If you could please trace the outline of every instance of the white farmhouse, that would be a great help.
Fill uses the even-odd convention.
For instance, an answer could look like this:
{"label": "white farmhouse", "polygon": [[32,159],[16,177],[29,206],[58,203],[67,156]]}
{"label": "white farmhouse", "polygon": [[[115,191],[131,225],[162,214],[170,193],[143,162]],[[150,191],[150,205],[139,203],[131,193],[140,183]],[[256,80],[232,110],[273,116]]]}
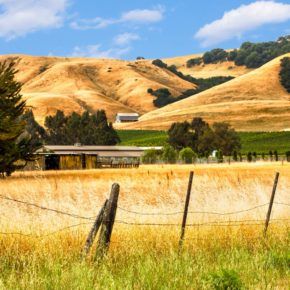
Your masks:
{"label": "white farmhouse", "polygon": [[139,118],[139,114],[137,113],[119,113],[116,115],[116,119],[115,122],[118,123],[135,122],[137,122]]}

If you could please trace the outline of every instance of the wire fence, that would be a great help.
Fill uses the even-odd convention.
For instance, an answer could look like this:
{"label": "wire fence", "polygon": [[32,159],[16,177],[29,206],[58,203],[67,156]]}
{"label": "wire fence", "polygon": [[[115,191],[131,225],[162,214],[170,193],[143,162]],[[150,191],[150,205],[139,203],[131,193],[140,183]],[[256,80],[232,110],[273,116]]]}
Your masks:
{"label": "wire fence", "polygon": [[[84,216],[62,210],[51,208],[26,201],[17,199],[2,195],[0,195],[0,198],[20,205],[36,208],[40,210],[51,212],[77,219],[90,220],[90,222],[84,222],[70,225],[42,235],[29,234],[18,232],[0,232],[0,235],[16,235],[28,237],[43,238],[74,228],[86,225],[90,225],[94,223],[95,216],[93,217]],[[243,220],[213,221],[200,223],[188,223],[186,227],[199,227],[203,226],[218,227],[253,226],[263,226],[266,220],[252,219],[245,219]],[[225,216],[229,216],[248,212],[268,206],[271,203],[264,203],[256,206],[240,210],[229,212],[205,211],[188,211],[188,214],[201,214]],[[130,226],[146,226],[175,227],[182,225],[179,223],[159,223],[139,222],[117,219],[115,223]],[[169,212],[141,212],[128,209],[118,206],[117,208],[122,211],[131,214],[142,216],[171,216],[183,214],[183,211]],[[288,223],[290,219],[271,219],[271,223],[280,224]],[[290,207],[290,204],[281,202],[275,202],[273,204]]]}

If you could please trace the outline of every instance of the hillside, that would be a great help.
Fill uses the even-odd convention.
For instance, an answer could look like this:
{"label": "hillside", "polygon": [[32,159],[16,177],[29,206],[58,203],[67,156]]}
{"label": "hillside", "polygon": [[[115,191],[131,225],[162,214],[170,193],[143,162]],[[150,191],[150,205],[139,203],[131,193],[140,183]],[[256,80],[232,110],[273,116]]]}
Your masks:
{"label": "hillside", "polygon": [[252,69],[249,69],[244,66],[236,66],[233,61],[229,61],[221,62],[214,64],[203,64],[194,66],[189,68],[186,66],[186,62],[190,59],[200,57],[204,54],[194,54],[190,55],[163,59],[163,61],[169,65],[175,65],[179,71],[186,75],[188,74],[194,77],[199,78],[206,78],[218,76],[232,76],[237,77],[252,71]]}
{"label": "hillside", "polygon": [[138,123],[122,125],[128,129],[166,129],[174,122],[191,119],[195,116],[199,116],[205,118],[209,123],[220,121],[230,122],[236,129],[244,131],[269,131],[290,130],[290,96],[281,85],[279,80],[280,60],[285,56],[290,56],[290,53],[273,60],[260,68],[225,83],[193,96],[165,107],[148,113],[142,116]]}
{"label": "hillside", "polygon": [[22,94],[27,101],[27,105],[33,108],[37,121],[43,124],[45,116],[54,114],[58,108],[68,114],[74,111],[79,113],[85,110],[94,111],[98,109],[105,109],[109,118],[112,121],[117,112],[137,112],[141,114],[154,110],[153,100],[153,96],[147,93],[147,88],[157,89],[161,87],[167,88],[172,92],[174,96],[180,95],[184,90],[195,88],[195,85],[181,79],[169,71],[161,69],[146,61],[129,61],[102,59],[74,58],[40,57],[36,57],[24,55],[8,55],[4,56],[0,56],[0,61],[13,58],[17,63],[17,79],[23,83]]}

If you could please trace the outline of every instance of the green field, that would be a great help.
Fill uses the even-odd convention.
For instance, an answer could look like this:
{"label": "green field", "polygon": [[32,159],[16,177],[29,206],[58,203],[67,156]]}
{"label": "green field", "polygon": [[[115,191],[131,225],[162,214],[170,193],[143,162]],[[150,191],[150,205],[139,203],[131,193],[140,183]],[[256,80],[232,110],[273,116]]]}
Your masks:
{"label": "green field", "polygon": [[[285,153],[286,151],[290,151],[290,132],[239,132],[242,144],[242,153],[252,152],[263,153],[268,153],[271,149],[272,151],[276,150],[280,153]],[[120,137],[121,141],[121,145],[148,146],[162,146],[166,144],[167,136],[166,131],[140,130],[119,130],[118,133]]]}

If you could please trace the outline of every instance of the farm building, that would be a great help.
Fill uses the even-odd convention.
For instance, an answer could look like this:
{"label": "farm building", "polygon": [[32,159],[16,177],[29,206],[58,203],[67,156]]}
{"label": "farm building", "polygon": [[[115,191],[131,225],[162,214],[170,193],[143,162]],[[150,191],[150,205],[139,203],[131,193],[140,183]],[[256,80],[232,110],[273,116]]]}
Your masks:
{"label": "farm building", "polygon": [[116,116],[116,118],[115,122],[118,123],[137,122],[139,118],[139,114],[137,113],[118,113]]}
{"label": "farm building", "polygon": [[56,145],[46,145],[36,152],[36,159],[34,162],[30,162],[25,168],[27,170],[62,170],[85,169],[89,169],[109,167],[113,168],[124,167],[138,167],[140,162],[140,158],[144,151],[145,150],[138,147],[120,146],[84,146],[77,144],[72,146]]}

